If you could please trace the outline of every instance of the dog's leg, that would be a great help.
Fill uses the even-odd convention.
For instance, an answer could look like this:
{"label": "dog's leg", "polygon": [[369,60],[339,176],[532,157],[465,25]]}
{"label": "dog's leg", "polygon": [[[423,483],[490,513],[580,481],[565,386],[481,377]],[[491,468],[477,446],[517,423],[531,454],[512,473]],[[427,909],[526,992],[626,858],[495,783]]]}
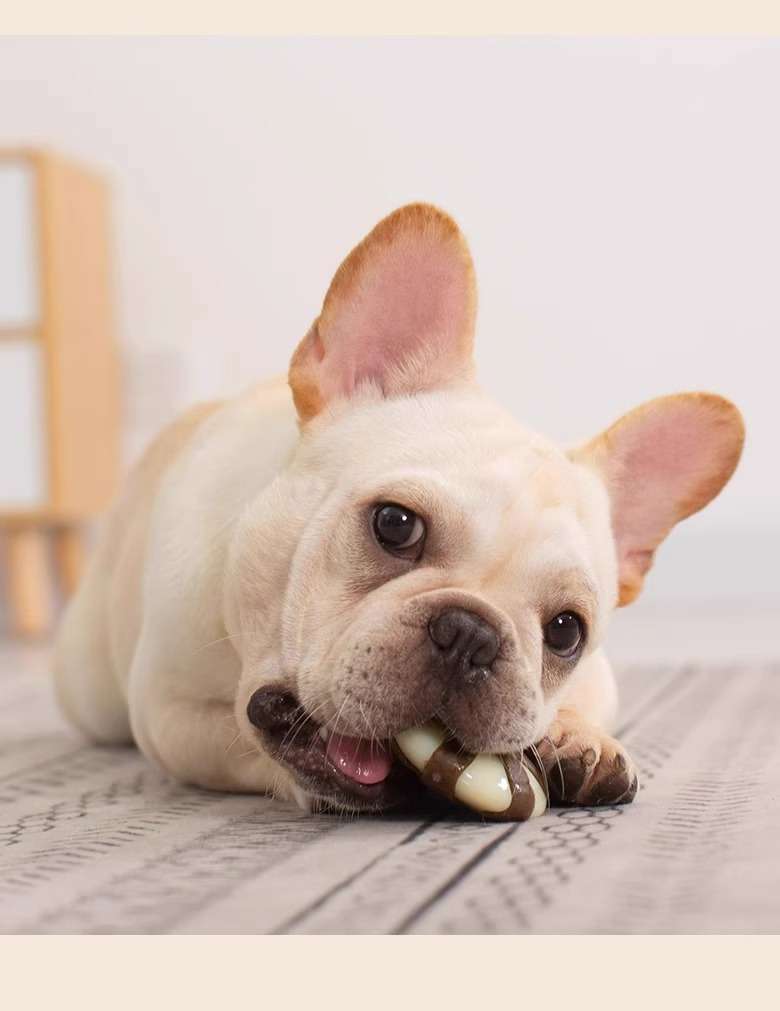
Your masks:
{"label": "dog's leg", "polygon": [[267,755],[255,740],[250,740],[239,731],[231,704],[217,700],[158,699],[153,712],[136,731],[137,740],[143,752],[162,769],[180,781],[213,790],[244,793],[270,794],[277,798],[294,802],[308,811],[308,800],[290,773]]}
{"label": "dog's leg", "polygon": [[156,700],[153,713],[148,715],[137,735],[142,749],[148,757],[177,779],[209,789],[233,792],[271,793],[285,800],[297,800],[297,793],[291,775],[264,753],[256,740],[250,740],[241,733],[235,719],[232,704],[218,700],[186,700],[169,698]]}
{"label": "dog's leg", "polygon": [[638,790],[638,775],[632,760],[621,744],[607,733],[606,728],[613,722],[616,712],[617,694],[611,669],[603,653],[599,650],[585,661],[586,667],[562,701],[545,735],[536,746],[544,765],[553,803],[583,806],[630,803]]}
{"label": "dog's leg", "polygon": [[120,687],[109,645],[106,606],[109,590],[104,566],[94,561],[69,605],[61,623],[54,654],[53,668],[55,688],[61,708],[70,721],[92,740],[105,744],[126,744],[132,741],[127,704]]}
{"label": "dog's leg", "polygon": [[638,790],[638,776],[632,760],[621,744],[598,727],[585,721],[577,710],[563,707],[559,710],[545,737],[536,746],[545,767],[552,801],[561,804],[581,806],[630,803]]}
{"label": "dog's leg", "polygon": [[217,643],[213,649],[197,652],[174,647],[175,643],[153,642],[148,634],[142,640],[131,670],[129,700],[133,735],[139,747],[150,760],[179,780],[212,790],[270,794],[306,807],[305,796],[290,773],[267,755],[248,727],[242,728],[236,718],[234,695],[239,672],[233,668],[238,662],[227,643]]}

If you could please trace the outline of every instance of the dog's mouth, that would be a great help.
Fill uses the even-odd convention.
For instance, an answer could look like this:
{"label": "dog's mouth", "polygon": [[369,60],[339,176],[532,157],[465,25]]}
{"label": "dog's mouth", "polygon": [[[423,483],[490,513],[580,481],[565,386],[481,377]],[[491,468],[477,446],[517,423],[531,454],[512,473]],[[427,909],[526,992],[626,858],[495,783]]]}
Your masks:
{"label": "dog's mouth", "polygon": [[315,721],[286,687],[270,685],[254,691],[247,706],[247,718],[260,732],[265,748],[274,759],[292,771],[301,786],[316,799],[320,808],[353,809],[377,812],[415,802],[422,792],[418,779],[403,765],[394,759],[389,742],[373,740],[334,733]]}

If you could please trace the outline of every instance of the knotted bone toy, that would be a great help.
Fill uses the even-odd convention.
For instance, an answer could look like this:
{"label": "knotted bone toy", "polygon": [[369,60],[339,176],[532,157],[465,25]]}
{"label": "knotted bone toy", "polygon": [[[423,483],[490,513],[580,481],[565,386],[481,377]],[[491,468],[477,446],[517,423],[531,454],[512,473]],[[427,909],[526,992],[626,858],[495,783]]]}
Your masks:
{"label": "knotted bone toy", "polygon": [[545,778],[535,759],[527,753],[520,755],[471,754],[463,751],[455,740],[451,739],[442,725],[435,721],[400,732],[394,740],[394,748],[399,758],[418,775],[425,785],[448,799],[456,801],[493,820],[523,821],[543,814],[549,804]]}

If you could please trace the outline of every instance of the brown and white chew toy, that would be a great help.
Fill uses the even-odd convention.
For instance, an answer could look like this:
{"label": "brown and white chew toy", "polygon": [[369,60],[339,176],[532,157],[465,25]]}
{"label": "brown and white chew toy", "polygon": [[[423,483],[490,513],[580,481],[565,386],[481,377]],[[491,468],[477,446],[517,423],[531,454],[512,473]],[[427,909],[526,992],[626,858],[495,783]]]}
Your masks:
{"label": "brown and white chew toy", "polygon": [[399,757],[420,776],[423,783],[446,798],[458,801],[489,819],[521,821],[544,814],[549,802],[541,774],[528,756],[482,754],[474,755],[463,751],[440,724],[431,722],[402,732],[394,739],[394,747]]}

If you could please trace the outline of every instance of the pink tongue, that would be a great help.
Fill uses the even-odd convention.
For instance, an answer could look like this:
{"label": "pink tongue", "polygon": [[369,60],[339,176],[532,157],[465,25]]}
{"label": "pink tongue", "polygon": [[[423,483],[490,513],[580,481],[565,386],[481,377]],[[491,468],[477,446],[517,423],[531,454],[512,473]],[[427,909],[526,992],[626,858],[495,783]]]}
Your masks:
{"label": "pink tongue", "polygon": [[327,743],[326,754],[329,761],[345,776],[359,783],[374,784],[384,781],[389,774],[392,764],[392,757],[384,747],[378,742],[355,737],[331,735]]}

